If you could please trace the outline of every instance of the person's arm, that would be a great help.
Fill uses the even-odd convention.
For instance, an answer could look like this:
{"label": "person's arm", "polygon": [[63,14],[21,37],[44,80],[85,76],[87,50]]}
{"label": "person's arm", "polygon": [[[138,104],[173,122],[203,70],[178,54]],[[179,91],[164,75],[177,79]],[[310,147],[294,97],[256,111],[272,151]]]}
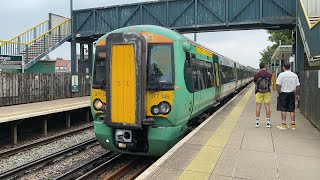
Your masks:
{"label": "person's arm", "polygon": [[296,99],[299,100],[300,100],[300,85],[296,86]]}
{"label": "person's arm", "polygon": [[254,75],[254,80],[253,80],[256,85],[258,78],[258,74],[259,72]]}
{"label": "person's arm", "polygon": [[277,88],[276,86],[278,97],[280,95],[281,89],[282,80],[282,76],[283,75],[279,74],[277,79],[276,82]]}

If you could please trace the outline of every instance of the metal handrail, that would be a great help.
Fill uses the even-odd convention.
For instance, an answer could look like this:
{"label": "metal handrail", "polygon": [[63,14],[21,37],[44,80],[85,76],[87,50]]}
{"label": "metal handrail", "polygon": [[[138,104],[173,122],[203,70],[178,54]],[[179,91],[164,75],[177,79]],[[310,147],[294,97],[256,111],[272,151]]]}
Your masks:
{"label": "metal handrail", "polygon": [[29,45],[30,45],[38,40],[43,37],[47,35],[64,24],[65,23],[66,23],[72,19],[68,19],[64,21],[51,29],[39,36],[26,44]]}
{"label": "metal handrail", "polygon": [[[28,35],[28,38],[24,39],[29,41],[17,42],[16,43],[17,38],[15,39],[11,39],[14,41],[6,41],[0,40],[0,54],[17,55],[23,55],[24,59],[24,61],[26,64],[43,53],[47,51],[47,49],[66,37],[71,34],[71,19],[69,18],[50,29],[45,31],[46,32],[40,31],[42,33],[34,38],[30,39],[30,34],[31,30],[26,31],[26,32],[22,33],[22,35]],[[49,21],[45,21],[34,27],[36,28],[39,27]],[[16,37],[20,37],[22,36],[18,36]]]}

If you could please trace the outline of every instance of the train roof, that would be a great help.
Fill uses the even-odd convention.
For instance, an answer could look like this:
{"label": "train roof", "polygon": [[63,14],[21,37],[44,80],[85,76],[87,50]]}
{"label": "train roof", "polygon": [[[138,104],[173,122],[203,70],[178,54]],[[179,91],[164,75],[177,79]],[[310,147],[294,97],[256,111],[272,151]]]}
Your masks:
{"label": "train roof", "polygon": [[182,35],[177,32],[170,29],[159,26],[151,25],[136,25],[134,26],[130,26],[118,29],[111,32],[99,38],[97,42],[101,41],[101,40],[106,38],[107,35],[111,33],[124,32],[136,31],[137,32],[150,32],[158,34],[169,37],[171,39],[174,41],[184,41],[189,42],[189,43],[202,48],[216,55],[221,58],[221,62],[219,62],[226,65],[230,65],[233,64],[232,62],[236,63],[236,67],[238,68],[244,66],[236,61],[233,60],[214,51],[201,44],[194,41]]}

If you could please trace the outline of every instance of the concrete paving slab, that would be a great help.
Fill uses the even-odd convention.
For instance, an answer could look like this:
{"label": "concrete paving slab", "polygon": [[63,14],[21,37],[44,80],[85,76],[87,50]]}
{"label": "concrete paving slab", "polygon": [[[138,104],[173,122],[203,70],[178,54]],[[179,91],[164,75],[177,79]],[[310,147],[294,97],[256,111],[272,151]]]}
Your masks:
{"label": "concrete paving slab", "polygon": [[233,174],[235,169],[235,166],[238,160],[238,155],[240,151],[240,149],[229,148],[225,148],[215,168],[214,169],[213,174],[216,175],[224,176],[228,176],[232,177]]}
{"label": "concrete paving slab", "polygon": [[208,180],[210,176],[210,174],[199,172],[189,171],[185,170],[187,171],[184,171],[180,177],[179,176],[178,180]]}
{"label": "concrete paving slab", "polygon": [[240,152],[238,156],[238,161],[236,165],[235,170],[233,177],[239,178],[252,179],[263,180],[267,180],[278,179],[278,174],[275,161],[275,157],[274,153],[261,152],[242,150],[240,150]]}
{"label": "concrete paving slab", "polygon": [[258,129],[252,130],[248,130],[244,135],[243,141],[241,145],[241,149],[254,151],[269,152],[274,152],[271,134],[271,131],[261,130],[260,128]]}
{"label": "concrete paving slab", "polygon": [[310,180],[319,180],[320,178],[320,172],[319,174],[320,166],[320,158],[310,157],[291,155],[283,154],[279,154],[281,155],[277,156],[277,160],[279,165],[279,169],[281,180],[303,180],[301,179]]}
{"label": "concrete paving slab", "polygon": [[215,174],[211,175],[209,180],[232,180],[232,177],[223,176],[217,175],[213,175]]}
{"label": "concrete paving slab", "polygon": [[281,137],[273,139],[276,153],[285,154],[297,155],[304,156],[316,157],[320,157],[320,140],[312,140],[308,139],[294,138],[286,136],[279,136]]}
{"label": "concrete paving slab", "polygon": [[161,176],[158,176],[153,179],[156,180],[171,180],[178,179],[181,174],[184,171],[182,170],[181,170],[173,168],[163,168],[163,170],[161,172]]}

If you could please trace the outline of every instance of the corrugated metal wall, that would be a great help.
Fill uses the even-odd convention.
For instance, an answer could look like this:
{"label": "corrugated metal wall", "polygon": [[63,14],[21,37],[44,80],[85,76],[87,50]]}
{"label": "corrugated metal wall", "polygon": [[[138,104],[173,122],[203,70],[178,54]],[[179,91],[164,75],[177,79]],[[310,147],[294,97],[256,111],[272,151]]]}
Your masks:
{"label": "corrugated metal wall", "polygon": [[300,72],[299,75],[301,86],[301,94],[300,107],[301,113],[305,115],[319,130],[320,128],[320,96],[319,79],[320,73],[317,69],[312,71],[308,71]]}
{"label": "corrugated metal wall", "polygon": [[318,0],[302,0],[303,3],[306,9],[307,13],[309,17],[320,17],[320,1]]}

